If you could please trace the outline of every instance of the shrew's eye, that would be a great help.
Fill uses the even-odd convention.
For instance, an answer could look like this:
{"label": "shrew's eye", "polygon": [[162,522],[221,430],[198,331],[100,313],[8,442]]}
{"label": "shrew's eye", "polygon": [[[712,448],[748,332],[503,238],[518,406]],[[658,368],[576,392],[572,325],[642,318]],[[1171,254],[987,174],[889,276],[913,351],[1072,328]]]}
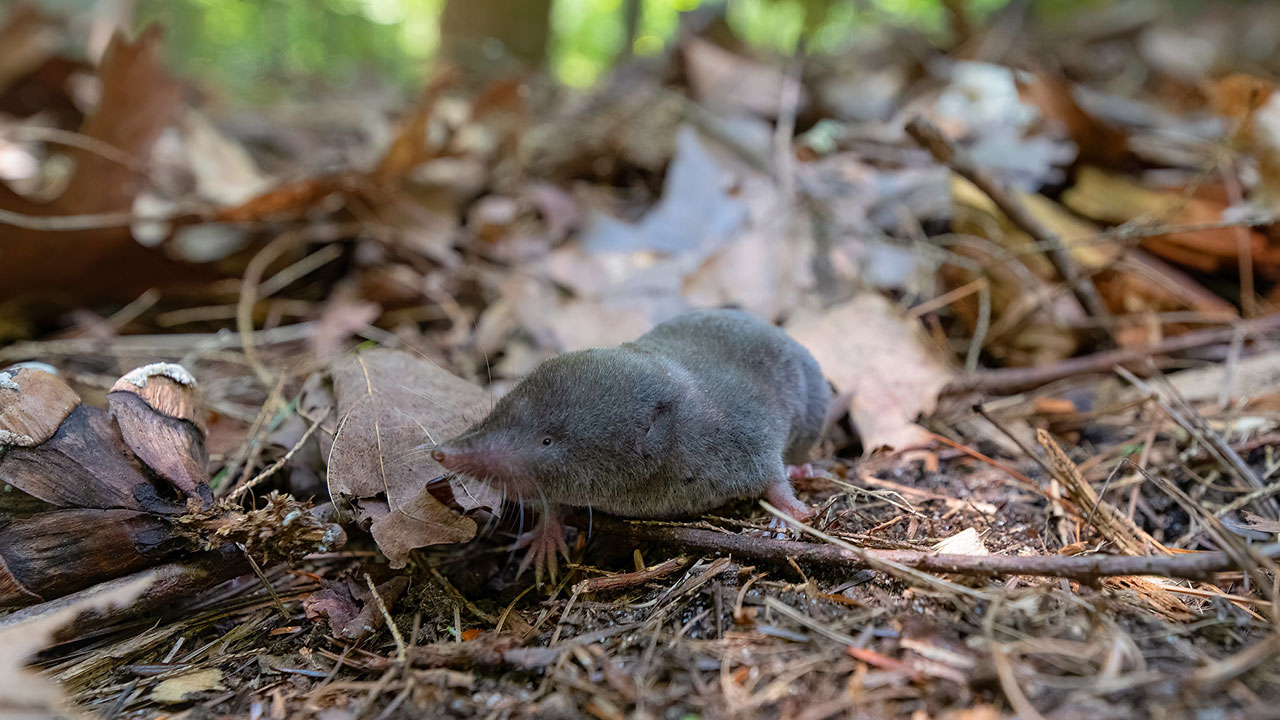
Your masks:
{"label": "shrew's eye", "polygon": [[552,444],[552,438],[550,437],[544,437],[541,442],[543,446],[548,446]]}

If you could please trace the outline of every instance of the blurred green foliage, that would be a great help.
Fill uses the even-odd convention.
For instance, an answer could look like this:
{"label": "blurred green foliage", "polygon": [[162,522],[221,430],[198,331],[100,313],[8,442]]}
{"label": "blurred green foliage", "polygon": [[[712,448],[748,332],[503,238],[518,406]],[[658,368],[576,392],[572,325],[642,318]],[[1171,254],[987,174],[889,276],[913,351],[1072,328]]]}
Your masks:
{"label": "blurred green foliage", "polygon": [[[305,94],[319,87],[346,87],[373,82],[410,89],[420,86],[440,42],[439,17],[446,0],[137,0],[135,15],[138,26],[158,20],[168,29],[170,59],[179,72],[248,102],[276,99],[283,93]],[[928,32],[945,32],[945,14],[940,0],[637,0],[642,6],[631,52],[641,56],[661,53],[676,35],[680,14],[713,2],[727,2],[727,22],[737,35],[762,50],[788,54],[803,36],[809,52],[834,53],[844,48],[859,25],[874,23],[907,24]],[[553,0],[548,50],[551,69],[564,84],[581,87],[590,86],[618,60],[626,40],[626,0]],[[1005,4],[1009,0],[970,0],[970,8],[979,17]],[[93,0],[43,0],[45,4],[64,11],[77,4],[88,14]]]}
{"label": "blurred green foliage", "polygon": [[409,88],[421,82],[439,45],[439,16],[445,0],[312,0],[303,3],[286,0],[140,0],[135,15],[139,27],[157,21],[166,28],[170,60],[182,74],[202,80],[206,86],[225,88],[226,94],[253,102],[275,99],[285,88],[301,93],[316,85],[347,87],[372,79]]}

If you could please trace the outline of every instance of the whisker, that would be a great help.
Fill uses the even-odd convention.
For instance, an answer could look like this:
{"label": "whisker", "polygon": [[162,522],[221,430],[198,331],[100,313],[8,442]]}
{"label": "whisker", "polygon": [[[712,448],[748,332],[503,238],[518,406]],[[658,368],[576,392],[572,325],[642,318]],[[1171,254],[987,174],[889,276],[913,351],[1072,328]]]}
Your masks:
{"label": "whisker", "polygon": [[[490,402],[489,410],[491,413],[495,405],[495,401],[493,387],[493,378],[490,360],[485,347],[481,345],[481,350],[484,358],[487,378],[487,388]],[[478,337],[478,315],[473,321],[473,333],[472,337]]]}

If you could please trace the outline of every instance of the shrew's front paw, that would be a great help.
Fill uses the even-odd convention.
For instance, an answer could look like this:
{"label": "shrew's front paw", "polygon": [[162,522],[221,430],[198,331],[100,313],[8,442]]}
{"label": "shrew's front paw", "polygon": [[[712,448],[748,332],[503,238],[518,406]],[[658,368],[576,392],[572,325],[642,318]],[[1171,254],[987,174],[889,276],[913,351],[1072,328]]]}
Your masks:
{"label": "shrew's front paw", "polygon": [[568,561],[569,551],[564,538],[565,526],[562,520],[557,516],[543,519],[536,528],[517,537],[515,549],[528,548],[518,568],[517,577],[521,575],[532,565],[535,575],[535,582],[541,586],[545,575],[553,584],[557,578],[558,570],[557,553],[563,554]]}

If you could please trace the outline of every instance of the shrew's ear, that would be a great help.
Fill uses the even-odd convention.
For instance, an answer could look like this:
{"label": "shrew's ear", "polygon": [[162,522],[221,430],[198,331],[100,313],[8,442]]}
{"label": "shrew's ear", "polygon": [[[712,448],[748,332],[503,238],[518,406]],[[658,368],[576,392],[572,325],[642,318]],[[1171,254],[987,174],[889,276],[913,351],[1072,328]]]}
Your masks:
{"label": "shrew's ear", "polygon": [[646,430],[640,439],[639,451],[642,456],[648,458],[655,457],[670,447],[670,441],[673,437],[675,424],[675,407],[673,402],[665,401],[659,401],[652,407]]}

